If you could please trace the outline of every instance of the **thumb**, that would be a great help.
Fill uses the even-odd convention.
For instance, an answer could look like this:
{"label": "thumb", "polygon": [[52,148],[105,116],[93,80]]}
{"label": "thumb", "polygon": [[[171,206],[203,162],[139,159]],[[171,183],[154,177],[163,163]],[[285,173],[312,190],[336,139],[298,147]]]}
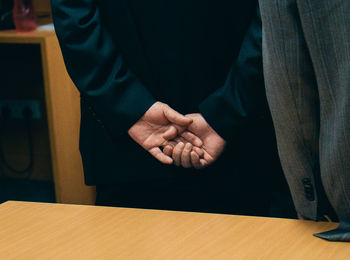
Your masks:
{"label": "thumb", "polygon": [[175,126],[171,125],[166,131],[163,135],[162,137],[166,140],[170,140],[176,138],[178,134],[177,128]]}
{"label": "thumb", "polygon": [[163,107],[163,112],[165,116],[170,122],[180,126],[187,126],[191,124],[193,120],[190,118],[186,117],[183,115],[174,110],[167,105]]}

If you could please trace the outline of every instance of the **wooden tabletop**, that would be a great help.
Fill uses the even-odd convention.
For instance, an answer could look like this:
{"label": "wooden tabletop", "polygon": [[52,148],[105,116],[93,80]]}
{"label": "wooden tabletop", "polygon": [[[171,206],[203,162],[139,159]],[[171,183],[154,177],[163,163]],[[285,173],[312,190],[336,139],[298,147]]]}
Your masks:
{"label": "wooden tabletop", "polygon": [[56,35],[54,31],[40,31],[36,30],[28,32],[18,32],[14,30],[2,30],[4,31],[0,31],[0,43],[22,43],[20,44],[26,43],[31,44],[40,43],[48,37],[56,37]]}
{"label": "wooden tabletop", "polygon": [[149,210],[103,207],[37,203],[21,202],[6,202],[0,206],[0,259],[156,259],[297,259],[350,259],[350,243],[343,243],[327,242],[312,236],[313,233],[327,230],[335,227],[336,223],[317,223],[308,221],[268,218],[210,214]]}

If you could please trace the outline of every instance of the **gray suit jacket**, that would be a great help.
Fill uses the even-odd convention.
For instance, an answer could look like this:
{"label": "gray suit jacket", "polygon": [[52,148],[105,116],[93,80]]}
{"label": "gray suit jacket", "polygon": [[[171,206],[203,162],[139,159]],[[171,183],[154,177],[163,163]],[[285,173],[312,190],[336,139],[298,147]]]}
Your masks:
{"label": "gray suit jacket", "polygon": [[328,240],[341,241],[350,241],[350,84],[350,0],[260,0],[260,4],[263,26],[263,52],[264,70],[267,95],[275,127],[280,157],[297,211],[303,216],[310,219],[321,220],[323,215],[331,215],[333,208],[341,223],[338,230],[317,235]]}

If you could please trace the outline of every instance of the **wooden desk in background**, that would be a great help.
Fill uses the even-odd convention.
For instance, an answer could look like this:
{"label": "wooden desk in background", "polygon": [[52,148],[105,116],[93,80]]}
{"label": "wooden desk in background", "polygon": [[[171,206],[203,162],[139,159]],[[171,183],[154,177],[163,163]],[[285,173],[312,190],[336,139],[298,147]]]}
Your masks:
{"label": "wooden desk in background", "polygon": [[57,38],[54,31],[36,31],[23,33],[19,33],[15,31],[0,31],[0,44],[30,44],[39,45],[41,54],[43,86],[44,87],[46,111],[48,125],[51,160],[57,202],[64,203],[89,204],[93,204],[95,199],[94,188],[88,187],[84,185],[83,170],[79,149],[80,101],[79,93],[67,73]]}
{"label": "wooden desk in background", "polygon": [[321,232],[336,227],[336,223],[317,223],[308,221],[225,215],[179,212],[133,209],[55,204],[48,204],[16,202],[6,202],[0,206],[0,259],[136,259],[267,259],[271,260],[280,259],[300,259],[305,260],[320,259],[349,259],[350,253],[350,243],[343,243],[327,242],[313,236],[314,232]]}

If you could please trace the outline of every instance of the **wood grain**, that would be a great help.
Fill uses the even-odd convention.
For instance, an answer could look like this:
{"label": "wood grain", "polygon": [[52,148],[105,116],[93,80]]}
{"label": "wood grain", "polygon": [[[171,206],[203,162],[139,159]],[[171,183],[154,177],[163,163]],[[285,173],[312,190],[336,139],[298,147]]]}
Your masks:
{"label": "wood grain", "polygon": [[239,216],[164,211],[86,206],[13,202],[8,202],[0,206],[0,259],[270,259],[349,259],[350,251],[350,243],[343,243],[327,242],[313,236],[313,233],[325,231],[335,227],[336,223],[319,223],[308,221]]}
{"label": "wood grain", "polygon": [[45,43],[42,47],[42,59],[44,78],[45,91],[49,128],[49,132],[51,143],[51,150],[57,201],[65,203],[90,204],[94,203],[95,197],[94,188],[90,187],[84,185],[84,176],[82,163],[79,148],[80,110],[80,95],[67,73],[56,35],[51,37],[45,37]]}

